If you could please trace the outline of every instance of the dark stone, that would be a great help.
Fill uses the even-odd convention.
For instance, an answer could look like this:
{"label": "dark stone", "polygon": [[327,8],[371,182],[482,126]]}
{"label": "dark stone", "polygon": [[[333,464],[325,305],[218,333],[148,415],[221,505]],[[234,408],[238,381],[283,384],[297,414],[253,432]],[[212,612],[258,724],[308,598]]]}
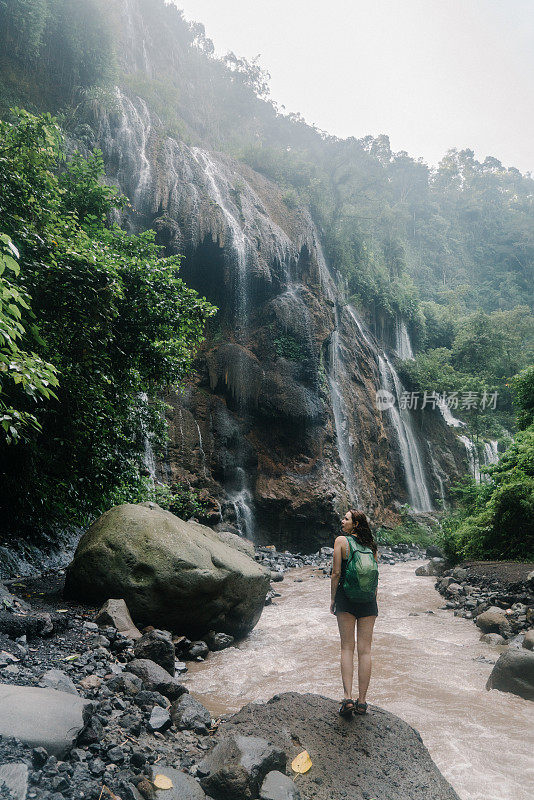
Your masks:
{"label": "dark stone", "polygon": [[107,681],[106,686],[114,692],[119,692],[131,695],[137,695],[142,687],[142,679],[130,672],[125,671],[120,675],[115,676]]}
{"label": "dark stone", "polygon": [[206,643],[211,651],[220,651],[232,645],[235,640],[233,636],[220,632],[211,631],[206,638]]}
{"label": "dark stone", "polygon": [[53,626],[50,615],[46,613],[38,614],[19,615],[8,611],[0,611],[0,633],[3,633],[13,639],[25,636],[29,639],[46,636],[53,632]]}
{"label": "dark stone", "polygon": [[175,650],[170,633],[163,631],[154,629],[137,640],[134,646],[134,654],[137,659],[148,659],[159,665],[174,677],[175,671]]}
{"label": "dark stone", "polygon": [[189,694],[185,694],[172,704],[170,710],[170,714],[174,725],[180,730],[188,729],[203,734],[207,733],[208,729],[211,725],[211,716],[208,710],[198,701]]}
{"label": "dark stone", "polygon": [[38,747],[32,749],[32,762],[34,769],[38,770],[45,764],[48,759],[48,754],[47,750],[43,747]]}
{"label": "dark stone", "polygon": [[296,786],[289,776],[277,771],[270,771],[267,775],[261,787],[259,796],[261,800],[300,800],[300,795]]}
{"label": "dark stone", "polygon": [[208,655],[209,651],[208,645],[204,641],[200,640],[192,642],[191,646],[188,652],[188,658],[193,659],[199,657],[204,658]]}
{"label": "dark stone", "polygon": [[102,738],[104,732],[102,723],[97,715],[94,714],[78,738],[78,744],[83,745],[88,745],[99,742]]}
{"label": "dark stone", "polygon": [[200,782],[204,790],[215,800],[227,800],[232,797],[252,798],[257,797],[260,786],[267,773],[273,770],[285,770],[287,757],[283,750],[271,746],[266,739],[255,736],[232,733],[224,737],[213,750],[198,766],[198,773],[201,777]]}
{"label": "dark stone", "polygon": [[152,711],[148,723],[149,728],[153,731],[159,731],[161,732],[167,730],[171,725],[171,717],[169,711],[156,704]]}
{"label": "dark stone", "polygon": [[171,701],[176,699],[188,690],[159,665],[154,662],[147,659],[135,659],[129,663],[128,667],[129,671],[141,678],[144,687],[149,690],[158,692],[169,698]]}
{"label": "dark stone", "polygon": [[[239,735],[263,737],[275,748],[283,752],[290,762],[300,751],[307,750],[312,757],[313,766],[310,772],[299,777],[297,786],[303,800],[330,800],[344,796],[349,800],[394,797],[399,800],[459,800],[458,796],[432,760],[418,732],[399,717],[379,707],[369,704],[367,714],[349,721],[338,716],[338,704],[333,700],[319,695],[288,692],[274,697],[266,703],[249,703],[220,726],[217,736],[222,738]],[[316,775],[322,778],[321,785],[311,781]],[[285,767],[274,766],[270,768],[285,772]],[[216,797],[205,785],[205,791]]]}

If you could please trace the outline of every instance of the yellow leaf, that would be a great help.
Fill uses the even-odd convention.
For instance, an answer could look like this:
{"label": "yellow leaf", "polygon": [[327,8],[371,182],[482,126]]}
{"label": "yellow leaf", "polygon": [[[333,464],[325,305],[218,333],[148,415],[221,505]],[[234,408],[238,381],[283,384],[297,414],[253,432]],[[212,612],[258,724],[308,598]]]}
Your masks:
{"label": "yellow leaf", "polygon": [[163,774],[157,774],[153,781],[154,786],[158,789],[162,789],[164,790],[173,788],[173,784],[171,780],[167,776]]}
{"label": "yellow leaf", "polygon": [[312,761],[307,751],[304,750],[294,758],[291,765],[293,770],[298,773],[305,773],[310,769],[312,765]]}

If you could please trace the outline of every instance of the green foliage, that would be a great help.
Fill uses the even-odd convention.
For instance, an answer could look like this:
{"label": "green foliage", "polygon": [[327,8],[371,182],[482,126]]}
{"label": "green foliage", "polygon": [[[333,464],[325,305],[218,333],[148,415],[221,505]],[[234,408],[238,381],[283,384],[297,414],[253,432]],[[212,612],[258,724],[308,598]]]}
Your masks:
{"label": "green foliage", "polygon": [[[19,253],[9,236],[0,232],[0,419],[6,444],[18,441],[27,429],[41,431],[41,426],[36,416],[28,410],[22,410],[21,402],[31,400],[37,403],[43,399],[58,398],[51,386],[58,387],[57,371],[53,365],[44,361],[34,352],[25,352],[19,345],[27,331],[22,321],[23,315],[36,319],[30,308],[28,294],[17,287],[9,276],[16,278],[21,274],[18,263]],[[17,408],[10,404],[17,404]]]}
{"label": "green foliage", "polygon": [[[5,525],[31,524],[31,519],[74,520],[105,504],[120,485],[135,488],[139,483],[140,457],[143,447],[143,430],[154,431],[154,448],[160,453],[165,436],[164,405],[157,395],[164,387],[179,383],[190,370],[196,347],[202,341],[204,322],[217,311],[179,278],[180,256],[164,258],[151,230],[135,236],[105,222],[113,208],[125,202],[102,183],[102,160],[98,152],[86,161],[78,154],[67,162],[62,153],[62,136],[53,118],[46,114],[39,117],[16,110],[17,125],[0,121],[0,213],[6,233],[20,252],[21,273],[10,280],[22,298],[31,297],[36,324],[21,333],[20,347],[29,351],[29,343],[41,359],[51,362],[60,377],[56,395],[43,402],[38,416],[43,433],[31,435],[11,453],[0,447],[1,497]],[[21,398],[16,408],[26,411]]]}
{"label": "green foliage", "polygon": [[382,527],[377,530],[375,538],[378,543],[383,545],[406,544],[414,544],[423,547],[436,543],[436,531],[433,529],[419,523],[409,516],[409,509],[406,505],[401,511],[401,524],[392,529]]}
{"label": "green foliage", "polygon": [[524,430],[534,423],[534,364],[523,370],[512,379],[512,383],[513,401],[516,408],[517,418],[517,423],[520,430]]}
{"label": "green foliage", "polygon": [[302,348],[299,342],[294,337],[289,334],[281,334],[275,338],[273,343],[276,352],[278,356],[291,360],[297,361],[302,360],[303,356]]}
{"label": "green foliage", "polygon": [[460,503],[459,507],[444,519],[442,539],[445,548],[454,561],[471,558],[478,559],[534,560],[534,424],[520,432],[496,465],[484,469],[491,477],[491,483],[477,486],[473,481],[464,481],[456,490]]}
{"label": "green foliage", "polygon": [[1,0],[0,5],[0,50],[4,76],[8,83],[4,91],[9,96],[9,86],[16,87],[19,101],[43,108],[73,102],[83,88],[111,83],[115,75],[115,59],[113,47],[112,16],[105,0]]}

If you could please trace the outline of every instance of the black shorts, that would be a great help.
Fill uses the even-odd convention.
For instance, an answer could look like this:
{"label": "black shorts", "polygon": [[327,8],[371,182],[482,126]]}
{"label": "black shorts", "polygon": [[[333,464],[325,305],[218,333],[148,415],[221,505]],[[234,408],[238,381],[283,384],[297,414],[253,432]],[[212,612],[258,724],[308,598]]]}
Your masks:
{"label": "black shorts", "polygon": [[369,616],[378,616],[378,608],[376,598],[370,601],[362,602],[354,601],[347,597],[343,589],[338,587],[334,600],[334,613],[347,612],[358,618]]}

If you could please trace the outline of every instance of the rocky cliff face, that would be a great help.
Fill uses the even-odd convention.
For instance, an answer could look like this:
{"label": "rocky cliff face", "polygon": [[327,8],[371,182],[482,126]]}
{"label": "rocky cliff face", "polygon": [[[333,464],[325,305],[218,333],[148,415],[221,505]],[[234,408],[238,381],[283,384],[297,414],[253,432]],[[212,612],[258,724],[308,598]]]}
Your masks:
{"label": "rocky cliff face", "polygon": [[[169,253],[184,253],[182,278],[220,308],[197,357],[195,374],[187,385],[168,394],[171,439],[165,461],[156,465],[156,478],[164,482],[184,481],[201,490],[210,507],[204,522],[232,524],[256,541],[307,551],[329,542],[339,530],[339,514],[351,504],[365,509],[376,523],[394,523],[401,503],[408,502],[420,512],[430,512],[463,465],[464,455],[438,413],[422,434],[408,412],[379,411],[374,396],[379,387],[395,394],[400,390],[393,363],[344,299],[333,265],[326,265],[317,231],[307,209],[288,208],[278,187],[246,166],[223,155],[192,146],[165,135],[162,125],[144,100],[117,87],[115,110],[100,113],[91,123],[104,156],[108,176],[130,198],[132,206],[119,221],[132,229],[154,228]],[[151,73],[150,47],[137,3],[129,0],[122,5],[133,68]]]}

